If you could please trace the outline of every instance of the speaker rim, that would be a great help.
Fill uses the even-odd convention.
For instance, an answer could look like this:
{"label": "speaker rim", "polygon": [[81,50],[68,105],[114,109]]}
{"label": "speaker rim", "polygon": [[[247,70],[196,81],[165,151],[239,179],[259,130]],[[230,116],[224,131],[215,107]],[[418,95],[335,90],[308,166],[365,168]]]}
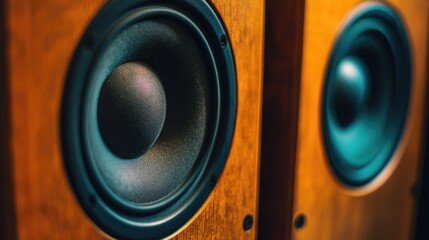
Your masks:
{"label": "speaker rim", "polygon": [[[91,134],[81,130],[82,141],[84,146],[87,161],[86,166],[92,174],[90,177],[95,187],[106,199],[110,201],[112,207],[117,207],[121,210],[135,214],[150,214],[164,209],[182,195],[184,191],[190,187],[194,181],[198,181],[198,174],[204,172],[205,164],[198,164],[198,162],[208,158],[212,150],[218,130],[220,119],[220,99],[217,97],[216,107],[214,107],[216,118],[211,121],[213,126],[207,134],[211,136],[210,139],[205,138],[202,148],[208,150],[202,154],[206,157],[200,157],[195,161],[194,165],[190,170],[187,176],[177,188],[162,198],[147,204],[134,204],[121,199],[110,187],[103,187],[108,185],[98,168],[94,160],[89,156],[91,151],[87,137]],[[117,20],[118,24],[112,25],[112,30],[106,34],[111,36],[118,35],[121,31],[117,29],[126,29],[125,24],[129,27],[136,23],[145,19],[151,19],[153,14],[156,17],[164,16],[166,18],[177,18],[176,20],[186,21],[194,28],[198,28],[190,19],[178,12],[162,7],[142,7],[132,11],[128,14],[133,16],[124,16],[130,19],[130,23],[121,24],[121,19]],[[211,52],[208,55],[214,67],[217,65],[208,42],[204,38],[203,40],[206,48]],[[81,116],[87,120],[83,122],[89,121],[87,114],[89,106],[83,104]],[[107,48],[109,44],[101,42],[96,52],[102,51],[103,48]],[[199,29],[194,29],[198,32],[194,33],[202,38],[204,35]],[[94,53],[93,59],[99,59],[98,54]],[[86,79],[92,79],[91,71]],[[222,90],[217,86],[216,92],[218,93]],[[146,14],[145,16],[139,15],[136,16],[136,13]],[[86,91],[82,94],[87,95],[89,91]],[[111,32],[118,32],[118,34],[114,34]],[[219,85],[219,78],[216,84]],[[178,16],[172,15],[170,14],[177,14]]]}
{"label": "speaker rim", "polygon": [[[61,113],[61,142],[65,168],[71,187],[84,211],[95,224],[103,231],[116,238],[139,239],[155,239],[170,236],[178,231],[199,212],[213,190],[228,158],[234,132],[237,108],[237,85],[233,53],[228,38],[225,26],[221,21],[221,17],[209,3],[202,1],[183,0],[174,2],[145,0],[118,1],[114,0],[107,3],[93,19],[83,34],[71,61],[65,83]],[[221,105],[224,110],[220,128],[225,130],[219,132],[215,142],[215,149],[207,165],[205,170],[201,171],[201,179],[193,184],[183,197],[163,211],[164,218],[129,216],[121,215],[103,201],[93,184],[84,165],[82,158],[83,148],[81,143],[80,132],[75,130],[80,127],[80,108],[82,99],[81,94],[92,57],[98,40],[93,36],[103,36],[98,24],[104,25],[107,30],[119,16],[129,13],[129,9],[134,9],[150,5],[165,6],[198,18],[199,25],[205,27],[205,38],[209,40],[215,56],[218,72],[228,80],[221,80],[221,87],[226,89],[220,92],[222,96]],[[84,71],[73,71],[73,66],[83,66]],[[79,81],[75,79],[84,79]]]}
{"label": "speaker rim", "polygon": [[[351,190],[362,190],[376,182],[384,176],[383,172],[392,172],[391,168],[397,165],[396,153],[401,150],[401,143],[405,136],[410,109],[411,97],[413,82],[412,55],[410,40],[405,23],[400,14],[394,7],[386,3],[368,2],[370,3],[361,3],[356,6],[345,16],[341,22],[342,27],[338,31],[329,55],[323,80],[324,81],[322,93],[321,112],[322,141],[326,156],[326,161],[333,176],[341,186]],[[396,36],[394,40],[388,39],[384,36],[389,45],[394,41],[399,42],[402,49],[398,50],[389,46],[390,52],[396,56],[404,56],[405,60],[396,61],[395,57],[392,61],[394,66],[398,66],[400,61],[406,65],[401,73],[395,67],[394,72],[396,77],[403,80],[396,81],[394,85],[403,81],[405,75],[408,81],[407,102],[405,105],[405,117],[399,120],[399,125],[400,129],[398,133],[392,148],[386,156],[384,162],[378,170],[365,179],[354,179],[337,169],[336,165],[339,165],[339,160],[331,160],[336,158],[328,139],[327,120],[327,92],[329,75],[334,73],[335,67],[350,52],[351,48],[342,46],[348,50],[338,54],[334,54],[338,49],[345,32],[350,31],[351,26],[362,20],[367,19],[369,15],[369,19],[374,18],[391,28],[387,31],[393,31]],[[396,98],[393,103],[397,102]],[[375,29],[370,27],[367,29]],[[362,33],[366,31],[359,31]],[[350,42],[353,40],[346,40]],[[387,177],[382,178],[387,179]]]}

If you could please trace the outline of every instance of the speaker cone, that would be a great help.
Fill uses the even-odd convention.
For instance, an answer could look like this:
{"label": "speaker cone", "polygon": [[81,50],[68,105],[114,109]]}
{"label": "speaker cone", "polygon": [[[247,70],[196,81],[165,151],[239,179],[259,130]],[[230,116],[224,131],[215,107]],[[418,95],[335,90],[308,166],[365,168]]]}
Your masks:
{"label": "speaker cone", "polygon": [[396,12],[388,6],[383,4],[366,4],[359,7],[344,28],[336,42],[332,52],[326,75],[322,115],[325,144],[330,163],[334,171],[343,182],[352,186],[361,186],[370,182],[383,170],[390,160],[401,138],[408,110],[411,85],[411,64],[410,49],[405,30],[401,20]]}
{"label": "speaker cone", "polygon": [[130,1],[110,1],[93,20],[84,34],[72,60],[66,82],[62,111],[62,136],[65,165],[73,188],[84,210],[101,229],[117,238],[146,239],[161,238],[171,235],[187,222],[200,208],[210,193],[226,161],[231,142],[235,119],[236,103],[236,82],[232,53],[228,44],[227,35],[215,13],[205,1],[158,2],[134,0]]}

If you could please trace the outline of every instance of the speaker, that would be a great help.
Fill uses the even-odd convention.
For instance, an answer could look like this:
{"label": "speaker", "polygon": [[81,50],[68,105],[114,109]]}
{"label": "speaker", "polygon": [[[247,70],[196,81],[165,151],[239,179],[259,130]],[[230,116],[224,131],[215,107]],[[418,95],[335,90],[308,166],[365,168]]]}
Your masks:
{"label": "speaker", "polygon": [[[426,81],[425,73],[428,23],[428,1],[318,1],[306,0],[304,6],[296,3],[288,5],[302,10],[303,19],[298,12],[292,19],[292,23],[283,24],[278,21],[268,26],[284,32],[290,30],[298,36],[282,38],[297,42],[302,34],[302,53],[283,55],[283,61],[270,58],[278,65],[301,60],[301,67],[296,62],[294,68],[271,75],[265,72],[264,93],[271,89],[268,99],[279,117],[275,122],[264,115],[261,175],[261,191],[271,192],[271,197],[278,208],[285,208],[278,214],[273,206],[260,208],[260,222],[269,214],[286,230],[274,230],[280,239],[410,239],[414,233],[416,210],[416,187],[419,181],[419,171],[423,132],[424,100]],[[267,187],[270,178],[267,174],[273,167],[278,185],[283,184],[279,193],[273,192],[271,186]],[[268,224],[261,225],[260,236],[272,230]],[[279,129],[274,140],[266,140],[274,129]],[[271,37],[267,30],[266,43],[276,42]],[[261,201],[269,202],[270,198],[261,196]],[[282,51],[291,51],[289,46],[283,46]],[[263,141],[274,141],[270,146]],[[278,91],[272,90],[277,83]],[[290,134],[284,131],[292,128]]]}
{"label": "speaker", "polygon": [[[306,20],[304,40],[298,142],[294,197],[294,214],[297,227],[291,234],[297,238],[313,238],[316,234],[329,238],[376,239],[407,239],[412,237],[415,205],[413,190],[418,180],[418,171],[422,134],[423,100],[425,85],[425,62],[427,22],[427,3],[422,1],[393,1],[386,3],[343,3],[340,11],[329,10],[330,18],[321,17],[321,11],[334,5],[307,2]],[[321,29],[310,23],[317,19],[326,19],[339,25],[339,27],[326,23],[327,28]],[[317,48],[320,41],[326,41],[331,48]],[[317,63],[316,58],[325,59],[322,64]],[[318,33],[319,42],[313,40]],[[305,220],[305,224],[297,224]]]}
{"label": "speaker", "polygon": [[8,81],[10,100],[10,134],[5,138],[11,145],[6,151],[11,157],[13,203],[15,212],[9,215],[16,217],[16,234],[18,238],[69,239],[103,238],[108,237],[122,239],[199,238],[230,238],[253,239],[256,233],[258,192],[263,38],[263,0],[246,3],[222,0],[210,1],[155,1],[151,0],[111,1],[42,1],[6,1],[6,22]]}

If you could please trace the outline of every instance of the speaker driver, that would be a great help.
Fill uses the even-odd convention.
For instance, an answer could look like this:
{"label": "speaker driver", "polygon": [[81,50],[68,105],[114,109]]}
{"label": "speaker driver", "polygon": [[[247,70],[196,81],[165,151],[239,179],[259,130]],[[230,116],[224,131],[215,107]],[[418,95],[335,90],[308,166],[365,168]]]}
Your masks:
{"label": "speaker driver", "polygon": [[411,64],[410,48],[404,26],[398,14],[389,6],[377,3],[358,6],[354,14],[347,23],[340,34],[334,46],[326,73],[322,115],[323,123],[323,131],[326,149],[332,169],[345,184],[352,186],[361,186],[370,182],[385,168],[392,156],[401,137],[408,110],[411,84]]}
{"label": "speaker driver", "polygon": [[70,65],[65,87],[62,111],[62,141],[65,164],[71,184],[82,207],[92,220],[104,231],[116,238],[139,239],[155,239],[167,237],[180,229],[201,207],[213,189],[227,159],[234,129],[236,105],[236,84],[234,63],[226,32],[214,11],[205,1],[154,2],[141,0],[123,1],[110,1],[95,17],[82,37]]}

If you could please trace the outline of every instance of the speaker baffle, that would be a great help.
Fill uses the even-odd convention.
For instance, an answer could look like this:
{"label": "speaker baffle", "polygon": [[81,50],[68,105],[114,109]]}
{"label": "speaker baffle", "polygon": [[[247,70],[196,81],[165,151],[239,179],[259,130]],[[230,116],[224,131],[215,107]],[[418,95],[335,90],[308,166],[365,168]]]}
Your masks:
{"label": "speaker baffle", "polygon": [[204,1],[182,1],[156,4],[150,1],[137,0],[127,1],[112,0],[95,17],[85,32],[70,64],[64,91],[61,124],[61,133],[65,167],[73,189],[82,207],[98,227],[115,238],[140,239],[155,239],[164,238],[176,232],[190,220],[203,204],[214,187],[211,179],[219,177],[227,159],[234,129],[236,109],[236,88],[235,69],[232,53],[224,27],[212,8]]}
{"label": "speaker baffle", "polygon": [[325,79],[325,86],[323,98],[322,121],[325,146],[330,165],[341,181],[347,185],[354,187],[359,187],[369,183],[379,175],[389,162],[401,138],[408,111],[411,87],[411,65],[410,48],[405,29],[397,13],[387,5],[375,3],[359,6],[340,34],[332,51]]}

